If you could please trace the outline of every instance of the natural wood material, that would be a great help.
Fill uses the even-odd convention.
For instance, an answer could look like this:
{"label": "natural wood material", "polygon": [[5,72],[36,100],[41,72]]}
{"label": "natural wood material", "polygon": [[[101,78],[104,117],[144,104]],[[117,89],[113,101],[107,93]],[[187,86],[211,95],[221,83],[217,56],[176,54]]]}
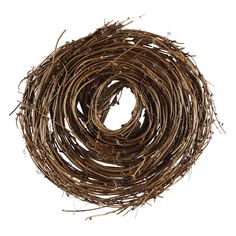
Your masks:
{"label": "natural wood material", "polygon": [[[189,54],[182,51],[180,44],[158,35],[138,30],[124,29],[126,22],[108,23],[86,37],[70,42],[58,47],[37,67],[30,71],[26,77],[26,86],[19,108],[18,118],[22,129],[27,148],[33,161],[42,173],[52,182],[68,194],[103,207],[113,207],[117,213],[128,211],[146,203],[149,199],[154,199],[173,184],[184,176],[190,169],[209,142],[212,136],[212,125],[216,116],[211,94],[206,81]],[[136,102],[131,119],[118,130],[110,130],[104,126],[104,122],[111,106],[117,104],[119,95],[124,87],[129,88],[136,98]],[[143,122],[139,120],[144,116]]]}

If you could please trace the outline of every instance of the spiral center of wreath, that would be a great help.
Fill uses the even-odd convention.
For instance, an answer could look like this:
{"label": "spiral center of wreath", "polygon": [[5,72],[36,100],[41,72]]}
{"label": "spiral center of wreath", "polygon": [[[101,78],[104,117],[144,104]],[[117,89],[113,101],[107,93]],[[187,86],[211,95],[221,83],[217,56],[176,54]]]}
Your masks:
{"label": "spiral center of wreath", "polygon": [[119,93],[113,96],[110,100],[110,105],[111,105],[105,120],[103,123],[105,127],[111,130],[116,130],[122,128],[125,124],[129,122],[129,121],[132,117],[132,112],[134,108],[136,99],[135,98],[133,94],[129,88],[123,88]]}

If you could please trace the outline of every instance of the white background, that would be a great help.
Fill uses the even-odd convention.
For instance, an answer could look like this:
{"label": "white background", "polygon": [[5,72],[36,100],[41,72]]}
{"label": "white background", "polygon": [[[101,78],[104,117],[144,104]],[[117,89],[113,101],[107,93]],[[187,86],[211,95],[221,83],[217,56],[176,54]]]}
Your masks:
{"label": "white background", "polygon": [[[236,179],[235,124],[235,111],[236,91],[235,87],[236,49],[236,8],[233,0],[216,1],[156,1],[147,0],[141,1],[110,1],[99,0],[95,1],[83,0],[50,1],[2,0],[0,4],[0,103],[1,107],[0,126],[1,130],[0,137],[1,152],[0,167],[0,235],[108,235],[219,235],[236,235],[235,219],[236,205],[235,183]],[[146,206],[124,217],[113,215],[95,218],[91,221],[85,221],[86,213],[77,214],[65,213],[61,209],[86,208],[86,204],[77,202],[73,199],[62,196],[62,191],[55,187],[41,175],[37,173],[35,167],[24,149],[24,143],[20,133],[15,124],[15,113],[11,117],[7,116],[18,103],[17,85],[31,67],[40,63],[54,48],[56,40],[63,30],[68,29],[60,43],[84,36],[103,25],[104,20],[123,20],[129,17],[133,17],[146,14],[141,20],[137,17],[131,27],[152,32],[166,36],[170,32],[170,38],[185,43],[186,50],[197,55],[196,60],[199,67],[205,78],[213,84],[211,87],[220,119],[225,125],[226,134],[221,134],[216,130],[212,141],[194,167],[191,173],[165,193],[163,199],[159,199],[151,206]]]}

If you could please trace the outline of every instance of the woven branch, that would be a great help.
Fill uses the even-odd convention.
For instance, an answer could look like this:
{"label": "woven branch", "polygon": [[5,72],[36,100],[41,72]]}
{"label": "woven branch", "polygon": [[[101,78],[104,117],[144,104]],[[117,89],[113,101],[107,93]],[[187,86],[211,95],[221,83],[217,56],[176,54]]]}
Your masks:
{"label": "woven branch", "polygon": [[[52,182],[68,194],[85,201],[96,204],[102,207],[114,207],[116,212],[132,209],[144,204],[149,200],[157,197],[173,184],[184,176],[190,169],[209,142],[212,135],[212,124],[215,118],[215,110],[211,93],[208,88],[206,81],[189,54],[183,52],[179,44],[164,37],[144,31],[125,29],[124,22],[108,23],[86,37],[65,44],[57,48],[36,68],[29,72],[26,78],[26,86],[20,106],[18,115],[26,145],[32,159],[41,172]],[[136,98],[136,102],[131,119],[118,130],[110,130],[103,124],[111,106],[119,102],[117,98],[123,88],[129,88]],[[143,113],[143,122],[139,122]]]}

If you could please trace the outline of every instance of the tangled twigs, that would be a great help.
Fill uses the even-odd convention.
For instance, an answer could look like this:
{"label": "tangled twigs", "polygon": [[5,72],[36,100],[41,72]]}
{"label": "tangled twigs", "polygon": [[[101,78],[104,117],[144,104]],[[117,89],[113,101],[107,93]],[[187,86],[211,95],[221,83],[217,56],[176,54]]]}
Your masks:
{"label": "tangled twigs", "polygon": [[[208,88],[207,83],[189,54],[183,52],[176,42],[152,33],[136,30],[124,29],[124,23],[117,22],[107,24],[86,37],[66,44],[58,48],[50,55],[36,68],[29,72],[26,78],[26,86],[20,106],[18,116],[29,153],[37,166],[46,177],[65,192],[78,198],[103,207],[114,207],[119,213],[137,207],[158,196],[171,185],[183,177],[197,159],[211,139],[212,133],[212,124],[215,118],[215,111],[212,99],[212,95]],[[103,124],[111,106],[118,102],[117,96],[125,87],[130,89],[135,96],[136,102],[131,119],[118,130],[110,130]],[[145,115],[142,123],[141,115]]]}

